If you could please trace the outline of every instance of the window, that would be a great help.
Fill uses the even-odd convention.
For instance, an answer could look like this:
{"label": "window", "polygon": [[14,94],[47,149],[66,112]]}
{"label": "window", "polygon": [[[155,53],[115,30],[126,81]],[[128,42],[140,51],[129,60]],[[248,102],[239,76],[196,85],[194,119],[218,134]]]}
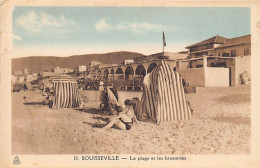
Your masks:
{"label": "window", "polygon": [[231,57],[235,57],[236,55],[236,50],[231,50]]}
{"label": "window", "polygon": [[251,55],[250,48],[246,48],[245,50],[244,48],[244,55]]}
{"label": "window", "polygon": [[204,66],[202,64],[198,64],[197,63],[196,68],[200,68]]}
{"label": "window", "polygon": [[197,58],[202,56],[202,53],[195,53],[195,57]]}
{"label": "window", "polygon": [[218,64],[217,62],[215,66],[218,67],[226,67],[226,62],[218,62]]}
{"label": "window", "polygon": [[223,53],[222,56],[225,57],[229,57],[229,53]]}
{"label": "window", "polygon": [[217,65],[215,63],[211,62],[210,65],[210,67],[215,67]]}

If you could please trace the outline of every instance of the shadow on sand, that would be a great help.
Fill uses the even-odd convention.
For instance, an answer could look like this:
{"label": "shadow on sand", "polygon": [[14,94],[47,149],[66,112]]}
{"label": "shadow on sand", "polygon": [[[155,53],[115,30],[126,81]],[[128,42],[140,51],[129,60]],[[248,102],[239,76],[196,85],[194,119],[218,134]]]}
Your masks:
{"label": "shadow on sand", "polygon": [[94,123],[84,122],[82,123],[87,124],[94,128],[102,128],[107,124],[98,123]]}
{"label": "shadow on sand", "polygon": [[98,114],[103,115],[104,112],[96,108],[89,108],[85,109],[75,109],[81,112],[93,114]]}
{"label": "shadow on sand", "polygon": [[82,123],[87,124],[94,128],[102,128],[109,122],[109,118],[110,118],[108,114],[107,114],[103,111],[99,109],[95,108],[89,108],[85,109],[75,109],[81,112],[92,114],[97,114],[100,116],[92,116],[91,118],[95,119],[98,122],[96,123],[84,122]]}

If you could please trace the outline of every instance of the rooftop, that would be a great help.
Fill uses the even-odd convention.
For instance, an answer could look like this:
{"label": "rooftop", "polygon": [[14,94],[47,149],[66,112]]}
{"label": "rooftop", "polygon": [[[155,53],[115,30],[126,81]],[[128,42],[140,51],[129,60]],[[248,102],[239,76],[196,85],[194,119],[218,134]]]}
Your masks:
{"label": "rooftop", "polygon": [[183,59],[187,58],[188,54],[189,53],[175,53],[165,52],[165,56],[168,56],[170,60],[176,60]]}
{"label": "rooftop", "polygon": [[215,48],[221,48],[231,46],[245,44],[250,44],[251,42],[251,35],[247,35],[239,37],[238,37],[226,40],[225,43]]}
{"label": "rooftop", "polygon": [[187,49],[193,47],[199,46],[212,43],[221,44],[222,44],[227,40],[229,39],[226,38],[218,35],[216,36],[215,36],[200,42],[189,46],[185,47]]}

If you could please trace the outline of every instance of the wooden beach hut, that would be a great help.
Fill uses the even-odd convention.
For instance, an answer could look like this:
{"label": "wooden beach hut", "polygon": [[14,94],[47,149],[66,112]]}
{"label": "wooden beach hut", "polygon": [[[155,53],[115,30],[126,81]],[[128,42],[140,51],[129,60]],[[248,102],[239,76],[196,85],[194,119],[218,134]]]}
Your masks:
{"label": "wooden beach hut", "polygon": [[79,93],[78,87],[76,79],[70,76],[66,75],[62,75],[58,76],[50,77],[53,83],[54,91],[54,98],[52,106],[52,108],[56,109],[63,108],[68,108],[79,107],[80,105],[81,99]]}
{"label": "wooden beach hut", "polygon": [[179,74],[175,71],[163,60],[162,60],[154,70],[144,78],[144,86],[143,93],[139,107],[137,109],[137,118],[140,120],[145,120],[149,119],[154,122],[159,123],[168,121],[181,120],[187,120],[193,118],[192,110],[189,104],[186,100],[184,90],[182,83],[182,80]]}

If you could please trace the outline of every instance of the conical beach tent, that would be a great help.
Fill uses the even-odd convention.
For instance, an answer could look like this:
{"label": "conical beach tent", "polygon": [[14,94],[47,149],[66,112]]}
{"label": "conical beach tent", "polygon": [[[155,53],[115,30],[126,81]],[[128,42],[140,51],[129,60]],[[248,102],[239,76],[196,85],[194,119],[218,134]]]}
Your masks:
{"label": "conical beach tent", "polygon": [[193,118],[191,109],[188,102],[186,100],[184,90],[182,83],[182,80],[179,74],[172,69],[163,59],[158,66],[149,74],[145,76],[144,83],[144,88],[142,97],[141,102],[137,110],[137,118],[140,120],[147,119],[147,118],[157,123],[168,121],[180,120],[191,119]]}
{"label": "conical beach tent", "polygon": [[66,108],[77,107],[80,105],[81,99],[79,94],[77,82],[73,77],[69,76],[56,76],[51,78],[54,86],[54,98],[52,108],[56,108],[57,109],[62,108]]}

